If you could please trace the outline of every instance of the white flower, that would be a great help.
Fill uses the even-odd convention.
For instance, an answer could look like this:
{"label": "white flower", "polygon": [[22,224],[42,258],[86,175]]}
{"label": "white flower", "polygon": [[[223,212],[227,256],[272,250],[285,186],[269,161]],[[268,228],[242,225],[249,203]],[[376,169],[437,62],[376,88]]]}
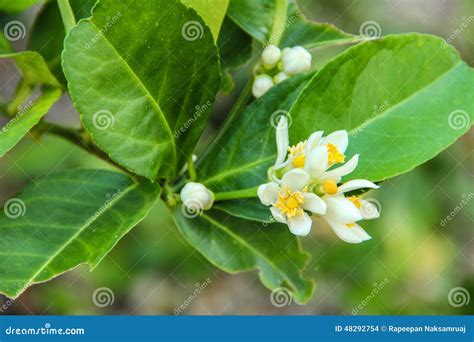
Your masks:
{"label": "white flower", "polygon": [[180,193],[180,197],[182,201],[184,206],[194,210],[198,208],[202,210],[207,210],[211,208],[213,204],[214,200],[214,196],[213,192],[208,189],[201,183],[189,182],[182,189]]}
{"label": "white flower", "polygon": [[282,71],[281,71],[273,77],[273,82],[276,84],[278,84],[282,82],[290,77],[289,75]]}
{"label": "white flower", "polygon": [[307,50],[300,46],[296,46],[291,48],[285,48],[282,53],[282,64],[284,72],[289,75],[293,75],[299,73],[308,71],[311,67],[312,57],[310,53]]}
{"label": "white flower", "polygon": [[273,82],[272,77],[268,76],[270,75],[263,74],[255,77],[255,78],[252,89],[252,94],[257,98],[261,97],[264,94],[273,86]]}
{"label": "white flower", "polygon": [[366,180],[351,180],[336,188],[336,193],[332,195],[327,194],[322,197],[327,206],[326,213],[320,217],[327,222],[337,236],[342,240],[349,243],[360,243],[371,238],[363,228],[355,222],[364,219],[374,219],[379,217],[379,213],[377,207],[368,201],[356,196],[345,197],[344,193],[359,189],[363,189],[370,188],[375,189],[380,187],[375,184]]}
{"label": "white flower", "polygon": [[273,45],[268,45],[264,50],[262,53],[262,58],[263,66],[267,69],[271,69],[275,67],[277,65],[281,58],[281,51],[277,46]]}
{"label": "white flower", "polygon": [[258,196],[263,205],[270,206],[270,211],[277,222],[284,223],[288,225],[291,232],[296,235],[305,236],[310,232],[312,224],[312,220],[306,211],[316,214],[324,214],[326,211],[326,204],[320,197],[315,194],[308,191],[306,186],[310,176],[303,170],[299,169],[295,169],[288,172],[282,177],[281,184],[274,182],[267,183],[262,185],[258,188]]}

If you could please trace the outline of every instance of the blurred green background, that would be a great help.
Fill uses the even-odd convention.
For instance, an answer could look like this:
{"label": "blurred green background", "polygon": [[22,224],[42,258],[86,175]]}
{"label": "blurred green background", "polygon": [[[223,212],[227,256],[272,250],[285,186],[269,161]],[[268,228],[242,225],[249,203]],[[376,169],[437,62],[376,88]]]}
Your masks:
{"label": "blurred green background", "polygon": [[[474,136],[471,131],[451,147],[429,162],[410,173],[385,182],[380,190],[367,196],[379,201],[382,214],[380,219],[363,224],[374,239],[359,245],[341,243],[327,228],[314,229],[311,236],[302,241],[313,257],[307,271],[316,281],[316,291],[313,299],[305,307],[292,303],[278,308],[270,302],[270,292],[261,285],[256,272],[230,276],[214,267],[188,244],[176,229],[162,206],[155,207],[150,216],[125,237],[93,272],[82,266],[47,283],[33,286],[14,302],[0,295],[0,314],[176,314],[202,314],[206,315],[243,314],[474,314],[474,298],[466,298],[459,307],[453,293],[461,286],[464,295],[474,296],[474,259],[473,220],[474,216],[473,149]],[[298,2],[306,16],[316,21],[332,23],[348,32],[357,33],[363,22],[376,20],[384,34],[418,31],[447,38],[465,22],[470,22],[452,42],[460,51],[465,61],[474,67],[474,16],[474,2],[470,0],[306,0]],[[39,140],[29,136],[0,161],[0,203],[6,201],[34,178],[59,170],[78,167],[108,167],[104,163],[67,142],[53,136],[43,136]],[[77,116],[68,99],[64,98],[49,115],[47,119],[70,125],[78,125]],[[11,97],[16,72],[12,63],[1,61],[0,66],[0,97]],[[232,104],[234,96],[219,96],[211,127],[217,127]],[[343,48],[325,48],[312,51],[315,60],[320,66]],[[30,24],[38,7],[16,17]],[[93,300],[104,287],[108,289],[104,296],[104,305]],[[236,75],[242,82],[249,74],[250,66]],[[453,219],[444,224],[440,222],[454,211]],[[4,16],[0,20],[1,24],[13,18]],[[214,134],[212,128],[206,133],[207,139]],[[23,48],[21,40],[15,47]]]}

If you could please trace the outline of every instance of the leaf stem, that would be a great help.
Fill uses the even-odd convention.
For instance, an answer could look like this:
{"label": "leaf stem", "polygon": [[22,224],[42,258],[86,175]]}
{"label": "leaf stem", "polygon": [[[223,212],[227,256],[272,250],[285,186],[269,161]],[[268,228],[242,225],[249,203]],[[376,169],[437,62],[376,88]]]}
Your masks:
{"label": "leaf stem", "polygon": [[76,20],[74,14],[70,5],[69,0],[58,0],[57,2],[61,15],[63,23],[65,28],[66,34],[76,25]]}
{"label": "leaf stem", "polygon": [[282,35],[284,31],[285,27],[285,23],[287,19],[287,15],[288,1],[286,0],[276,0],[275,14],[273,20],[273,24],[270,33],[268,43],[278,46]]}
{"label": "leaf stem", "polygon": [[195,168],[194,161],[191,154],[191,156],[188,159],[188,169],[189,177],[191,181],[195,181],[197,178],[196,170]]}
{"label": "leaf stem", "polygon": [[246,198],[250,198],[257,197],[257,191],[258,187],[252,187],[254,188],[249,188],[238,190],[226,192],[222,192],[216,193],[214,194],[215,198],[215,201],[221,201],[239,199]]}

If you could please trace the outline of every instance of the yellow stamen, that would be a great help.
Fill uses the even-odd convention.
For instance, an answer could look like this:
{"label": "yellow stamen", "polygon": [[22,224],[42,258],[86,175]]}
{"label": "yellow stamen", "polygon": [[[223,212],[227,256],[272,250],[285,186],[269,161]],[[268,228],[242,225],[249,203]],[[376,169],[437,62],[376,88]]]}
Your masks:
{"label": "yellow stamen", "polygon": [[300,155],[296,157],[295,157],[292,162],[292,165],[297,168],[303,168],[305,163],[305,155]]}
{"label": "yellow stamen", "polygon": [[344,154],[341,153],[334,144],[329,143],[325,145],[328,151],[328,160],[330,164],[341,163],[343,163],[345,159],[345,158]]}
{"label": "yellow stamen", "polygon": [[348,199],[358,208],[360,209],[362,206],[361,199],[356,196],[350,196],[346,197]]}
{"label": "yellow stamen", "polygon": [[350,223],[345,225],[349,228],[354,228],[355,227],[355,223]]}
{"label": "yellow stamen", "polygon": [[302,206],[304,202],[303,192],[307,189],[303,189],[302,192],[297,191],[295,192],[291,191],[288,187],[284,187],[279,193],[277,202],[274,206],[281,210],[281,212],[289,218],[296,216],[301,216],[304,212]]}
{"label": "yellow stamen", "polygon": [[331,180],[324,180],[322,184],[322,188],[324,192],[325,193],[329,195],[334,195],[337,193],[338,189],[337,184],[335,181]]}

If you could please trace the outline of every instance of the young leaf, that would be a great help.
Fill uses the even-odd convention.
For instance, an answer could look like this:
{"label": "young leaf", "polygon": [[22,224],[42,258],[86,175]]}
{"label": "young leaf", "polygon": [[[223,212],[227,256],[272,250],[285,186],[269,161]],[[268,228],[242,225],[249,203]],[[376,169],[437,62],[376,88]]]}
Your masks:
{"label": "young leaf", "polygon": [[0,215],[0,288],[0,292],[15,299],[27,288],[33,284],[46,281],[81,264],[86,263],[93,269],[126,233],[145,217],[158,198],[160,190],[158,186],[147,181],[137,182],[124,174],[102,170],[72,170],[51,175],[25,188],[21,194],[7,201]]}
{"label": "young leaf", "polygon": [[289,109],[312,75],[296,75],[290,79],[275,86],[263,96],[250,105],[241,115],[237,116],[208,148],[198,160],[197,169],[198,180],[214,192],[230,191],[255,187],[267,181],[267,170],[276,160],[275,128],[280,117],[287,114]]}
{"label": "young leaf", "polygon": [[258,1],[252,0],[231,0],[228,11],[228,16],[245,31],[260,42],[265,44],[270,43],[278,43],[279,38],[283,32],[285,23],[288,4],[288,0],[262,0]]}
{"label": "young leaf", "polygon": [[175,207],[173,214],[179,229],[193,246],[197,248],[210,262],[229,273],[234,273],[256,269],[260,270],[260,279],[265,286],[272,290],[281,287],[287,288],[292,294],[295,301],[301,304],[306,303],[311,297],[314,290],[313,282],[303,277],[302,273],[306,266],[309,258],[307,254],[303,252],[296,237],[289,232],[287,228],[280,224],[276,224],[269,227],[235,218],[217,210],[206,211],[202,215],[191,218],[186,216],[180,207]]}
{"label": "young leaf", "polygon": [[[65,31],[58,5],[56,0],[45,4],[36,18],[31,30],[28,45],[29,50],[37,51],[43,56],[52,72],[62,83],[66,83],[62,70],[61,63],[61,55],[63,48],[65,36]],[[77,20],[78,21],[91,15],[91,10],[97,0],[70,0],[70,4]]]}
{"label": "young leaf", "polygon": [[66,39],[63,60],[63,66],[71,95],[85,127],[99,147],[110,155],[113,160],[137,174],[153,179],[158,177],[173,178],[191,153],[206,124],[209,108],[219,87],[219,67],[218,52],[209,29],[195,11],[174,0],[137,1],[127,0],[121,1],[103,0],[94,8],[93,17],[79,22]]}
{"label": "young leaf", "polygon": [[220,29],[226,13],[229,4],[229,0],[181,0],[185,5],[194,9],[204,20],[209,27],[214,37],[215,42],[219,36]]}
{"label": "young leaf", "polygon": [[333,25],[329,24],[324,24],[310,21],[306,19],[299,9],[296,2],[291,2],[288,7],[288,12],[287,16],[286,27],[280,41],[279,46],[283,48],[285,47],[302,46],[309,49],[330,44],[356,43],[364,39],[342,31]]}
{"label": "young leaf", "polygon": [[19,12],[23,11],[32,6],[41,2],[43,0],[13,0],[15,1],[9,0],[0,0],[0,11],[11,12]]}
{"label": "young leaf", "polygon": [[263,205],[258,198],[245,198],[247,199],[231,200],[216,202],[213,206],[213,208],[218,209],[227,213],[234,216],[253,221],[263,222],[268,224],[275,222],[270,212],[268,207]]}
{"label": "young leaf", "polygon": [[0,157],[3,157],[7,151],[14,147],[41,119],[49,110],[52,106],[61,96],[61,90],[56,88],[51,88],[43,91],[43,93],[36,99],[24,105],[6,125],[0,129]]}
{"label": "young leaf", "polygon": [[349,131],[350,139],[347,159],[356,153],[360,154],[359,166],[347,179],[361,178],[379,181],[404,173],[432,158],[450,145],[470,128],[474,111],[474,70],[464,63],[456,50],[437,37],[417,34],[406,34],[389,36],[353,47],[326,65],[310,82],[296,102],[290,112],[293,119],[290,131],[290,142],[295,143],[306,139],[315,130],[324,130],[326,134],[336,130],[345,129]]}

